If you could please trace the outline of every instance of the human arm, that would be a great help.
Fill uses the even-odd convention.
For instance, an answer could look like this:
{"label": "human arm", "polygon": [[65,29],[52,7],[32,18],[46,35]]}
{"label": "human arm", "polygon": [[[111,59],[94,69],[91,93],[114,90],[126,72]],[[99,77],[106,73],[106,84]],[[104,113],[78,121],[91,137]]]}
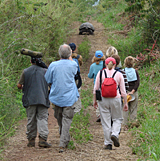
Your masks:
{"label": "human arm", "polygon": [[53,81],[52,76],[53,78],[53,73],[54,65],[51,63],[48,68],[44,76],[46,81],[48,84],[52,84]]}
{"label": "human arm", "polygon": [[96,98],[96,94],[93,94],[93,105],[96,110],[98,106]]}
{"label": "human arm", "polygon": [[123,74],[123,78],[124,78],[126,93],[127,92],[129,88],[129,84],[127,78],[125,71],[121,70],[119,71]]}
{"label": "human arm", "polygon": [[96,77],[95,83],[93,91],[93,105],[96,110],[98,106],[96,98],[96,89],[97,91],[100,87],[100,73],[99,71]]}
{"label": "human arm", "polygon": [[71,57],[70,55],[69,60],[73,61],[72,56]]}
{"label": "human arm", "polygon": [[22,89],[23,88],[24,80],[24,71],[23,71],[20,77],[20,79],[17,85],[18,89]]}
{"label": "human arm", "polygon": [[125,81],[123,76],[121,73],[120,78],[120,88],[121,94],[124,100],[123,107],[123,111],[128,111],[128,106],[127,99],[127,95],[125,87]]}
{"label": "human arm", "polygon": [[137,76],[137,80],[133,82],[129,82],[129,85],[132,86],[131,90],[129,91],[132,91],[127,94],[134,94],[138,89],[140,82],[140,78],[137,70],[135,70]]}
{"label": "human arm", "polygon": [[94,78],[93,67],[91,64],[90,69],[88,74],[88,78],[92,78],[90,79]]}

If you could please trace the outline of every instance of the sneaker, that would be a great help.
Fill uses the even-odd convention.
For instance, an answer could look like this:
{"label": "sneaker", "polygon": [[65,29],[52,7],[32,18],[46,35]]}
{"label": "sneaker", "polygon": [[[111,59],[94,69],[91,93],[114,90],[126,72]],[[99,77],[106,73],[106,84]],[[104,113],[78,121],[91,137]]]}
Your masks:
{"label": "sneaker", "polygon": [[38,144],[39,147],[48,148],[52,147],[50,146],[52,145],[45,141],[40,141]]}
{"label": "sneaker", "polygon": [[111,139],[114,143],[115,148],[116,147],[119,147],[120,145],[119,140],[114,134],[113,136],[112,134]]}
{"label": "sneaker", "polygon": [[112,145],[110,144],[106,145],[104,145],[104,149],[108,150],[112,150]]}
{"label": "sneaker", "polygon": [[101,119],[99,118],[95,121],[97,122],[101,122]]}

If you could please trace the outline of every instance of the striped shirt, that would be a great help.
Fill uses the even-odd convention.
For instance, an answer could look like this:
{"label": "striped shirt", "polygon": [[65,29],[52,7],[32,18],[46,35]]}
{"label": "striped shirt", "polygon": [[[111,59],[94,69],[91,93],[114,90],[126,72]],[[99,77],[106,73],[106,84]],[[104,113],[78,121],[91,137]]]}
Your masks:
{"label": "striped shirt", "polygon": [[127,78],[125,71],[124,71],[120,69],[120,71],[123,75],[124,79],[126,92],[128,91],[129,87],[128,81]]}

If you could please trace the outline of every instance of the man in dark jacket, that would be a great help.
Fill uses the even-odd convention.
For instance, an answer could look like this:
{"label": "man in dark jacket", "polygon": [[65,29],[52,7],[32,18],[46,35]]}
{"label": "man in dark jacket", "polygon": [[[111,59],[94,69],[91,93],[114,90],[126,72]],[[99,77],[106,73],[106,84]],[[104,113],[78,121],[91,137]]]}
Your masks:
{"label": "man in dark jacket", "polygon": [[26,131],[28,142],[27,146],[30,147],[35,147],[35,139],[37,135],[37,131],[38,129],[39,137],[39,147],[43,147],[47,148],[51,147],[51,145],[47,143],[47,139],[49,131],[48,130],[48,110],[49,106],[48,89],[48,85],[44,77],[45,74],[47,69],[42,67],[38,65],[41,58],[31,57],[31,61],[32,65],[28,68],[24,69],[24,70],[21,75],[20,79],[17,85],[18,89],[22,89],[23,93],[23,95],[22,99],[23,105],[26,109],[27,116],[28,120],[27,127],[27,133]]}

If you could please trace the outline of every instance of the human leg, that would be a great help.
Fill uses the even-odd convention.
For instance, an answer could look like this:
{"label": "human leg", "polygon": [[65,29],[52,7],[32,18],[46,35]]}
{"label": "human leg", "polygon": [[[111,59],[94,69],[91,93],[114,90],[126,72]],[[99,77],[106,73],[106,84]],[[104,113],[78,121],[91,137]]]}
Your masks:
{"label": "human leg", "polygon": [[27,131],[26,133],[28,141],[29,141],[27,145],[29,147],[34,147],[35,145],[35,139],[37,135],[37,126],[36,111],[36,106],[28,106],[26,109],[27,117],[28,120],[27,125]]}
{"label": "human leg", "polygon": [[119,141],[119,135],[121,130],[121,126],[123,118],[122,113],[121,99],[119,98],[113,98],[108,101],[110,101],[111,109],[111,114],[113,122],[112,128],[111,139],[114,143],[115,146],[118,147],[120,146]]}
{"label": "human leg", "polygon": [[109,105],[108,100],[108,98],[102,98],[102,101],[99,101],[98,105],[99,107],[101,119],[102,126],[104,134],[104,145],[112,145],[111,134],[111,114]]}
{"label": "human leg", "polygon": [[132,121],[136,119],[137,115],[137,111],[138,99],[138,92],[135,92],[134,95],[135,96],[135,100],[129,103],[130,109],[130,121]]}
{"label": "human leg", "polygon": [[96,115],[98,119],[97,118],[96,122],[101,122],[100,113],[99,106],[97,106],[96,113]]}
{"label": "human leg", "polygon": [[47,143],[48,133],[49,135],[48,126],[48,108],[42,105],[38,105],[37,108],[37,124],[39,135],[39,146],[42,147],[48,148],[52,146],[51,145]]}
{"label": "human leg", "polygon": [[59,127],[59,133],[61,136],[62,128],[62,117],[63,107],[60,107],[55,105],[54,110],[54,116],[57,120]]}
{"label": "human leg", "polygon": [[68,144],[70,140],[70,136],[69,132],[70,126],[71,125],[74,114],[74,106],[70,107],[64,107],[63,109],[62,116],[63,114],[62,121],[62,129],[60,138],[60,142],[59,146],[62,147],[66,147]]}
{"label": "human leg", "polygon": [[[82,107],[81,101],[81,97],[79,96],[78,100],[79,101],[75,102],[74,106],[75,110],[74,108],[74,113],[79,113]],[[80,95],[80,89],[78,89],[79,95]]]}

